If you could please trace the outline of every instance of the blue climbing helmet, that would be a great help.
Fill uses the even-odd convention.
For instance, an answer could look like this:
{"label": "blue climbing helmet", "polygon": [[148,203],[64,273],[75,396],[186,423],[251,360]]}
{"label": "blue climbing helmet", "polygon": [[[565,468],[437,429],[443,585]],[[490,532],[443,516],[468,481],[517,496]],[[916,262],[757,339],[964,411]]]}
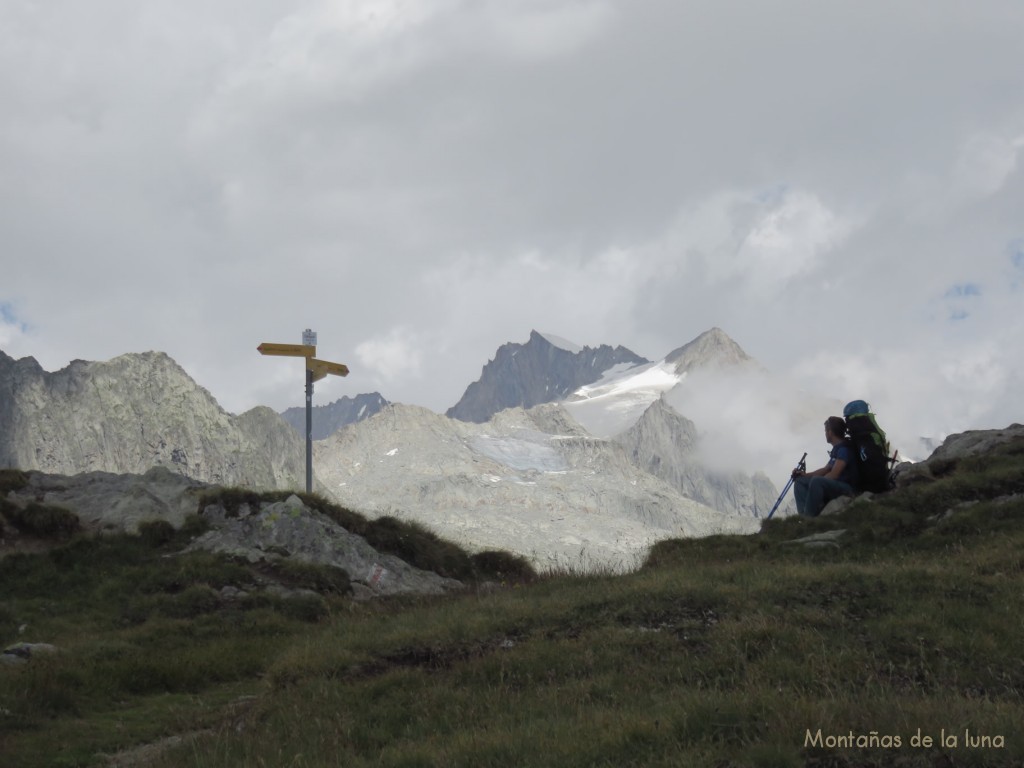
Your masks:
{"label": "blue climbing helmet", "polygon": [[848,403],[843,410],[843,418],[848,419],[854,416],[868,415],[870,411],[868,403],[862,400],[855,400]]}

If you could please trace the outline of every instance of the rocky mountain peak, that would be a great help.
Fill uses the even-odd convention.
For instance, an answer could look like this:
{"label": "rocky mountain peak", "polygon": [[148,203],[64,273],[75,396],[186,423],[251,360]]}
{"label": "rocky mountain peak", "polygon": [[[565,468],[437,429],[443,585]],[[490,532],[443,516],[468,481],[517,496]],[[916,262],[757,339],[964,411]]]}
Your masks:
{"label": "rocky mountain peak", "polygon": [[534,330],[526,343],[507,343],[498,348],[495,358],[484,366],[480,379],[470,385],[458,403],[447,411],[447,417],[481,424],[503,409],[515,407],[531,408],[536,405],[563,399],[580,387],[597,381],[611,368],[617,365],[637,365],[650,362],[621,346],[580,347],[559,337]]}
{"label": "rocky mountain peak", "polygon": [[684,496],[726,513],[749,517],[758,517],[770,508],[777,491],[769,479],[760,473],[751,476],[738,472],[715,471],[705,466],[700,455],[700,434],[694,422],[677,412],[662,396],[650,405],[636,424],[612,440],[623,447],[632,463],[669,484]]}
{"label": "rocky mountain peak", "polygon": [[676,373],[683,373],[691,369],[708,366],[726,367],[748,363],[754,361],[743,349],[720,328],[714,327],[698,336],[687,344],[672,351],[666,357],[666,362],[675,364]]}
{"label": "rocky mountain peak", "polygon": [[226,413],[207,390],[196,383],[171,357],[162,352],[129,353],[104,362],[73,361],[60,371],[46,372],[30,357],[15,362],[6,356],[0,357],[0,466],[68,475],[96,471],[140,474],[154,466],[163,466],[178,474],[200,481],[266,487],[295,487],[303,474],[303,446],[297,435],[269,408],[255,408],[238,416]]}

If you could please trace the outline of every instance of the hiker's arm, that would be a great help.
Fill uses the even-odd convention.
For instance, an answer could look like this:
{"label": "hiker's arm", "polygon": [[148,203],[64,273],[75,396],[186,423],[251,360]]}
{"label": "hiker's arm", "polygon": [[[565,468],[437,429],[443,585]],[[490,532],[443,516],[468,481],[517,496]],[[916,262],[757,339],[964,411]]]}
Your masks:
{"label": "hiker's arm", "polygon": [[804,476],[813,477],[827,476],[831,469],[827,466],[812,471],[800,473],[794,471],[794,477]]}
{"label": "hiker's arm", "polygon": [[826,472],[823,476],[828,479],[838,480],[846,465],[846,461],[842,459],[837,458],[833,464],[831,470]]}

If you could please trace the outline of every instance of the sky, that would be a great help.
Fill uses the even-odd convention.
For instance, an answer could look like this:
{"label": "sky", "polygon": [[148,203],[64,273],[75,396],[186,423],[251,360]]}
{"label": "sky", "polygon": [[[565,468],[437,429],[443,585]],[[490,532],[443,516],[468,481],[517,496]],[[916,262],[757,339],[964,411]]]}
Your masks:
{"label": "sky", "polygon": [[1019,64],[1024,6],[1019,0],[823,3],[818,0],[723,2],[680,0],[299,0],[0,2],[0,350],[15,358],[34,356],[46,370],[153,349],[168,353],[231,413],[263,404],[279,410],[305,402],[301,361],[257,354],[260,342],[299,343],[306,327],[318,332],[318,357],[348,364],[351,374],[317,383],[316,404],[367,391],[441,412],[454,404],[503,342],[525,342],[533,328],[591,346],[620,344],[655,361],[714,325],[722,328],[759,362],[813,396],[866,400],[903,435],[934,435],[1024,421],[1024,68]]}

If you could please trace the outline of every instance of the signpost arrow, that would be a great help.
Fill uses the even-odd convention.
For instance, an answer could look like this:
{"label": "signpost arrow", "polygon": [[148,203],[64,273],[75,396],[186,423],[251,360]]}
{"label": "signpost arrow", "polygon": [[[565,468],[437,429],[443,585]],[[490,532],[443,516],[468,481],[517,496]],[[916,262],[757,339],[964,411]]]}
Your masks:
{"label": "signpost arrow", "polygon": [[303,357],[312,358],[316,353],[316,347],[312,345],[300,344],[288,344],[270,343],[264,342],[257,347],[257,351],[264,355]]}
{"label": "signpost arrow", "polygon": [[343,364],[320,360],[315,358],[307,358],[306,369],[312,372],[314,382],[326,377],[329,374],[341,376],[343,377],[348,375],[349,371],[348,367]]}
{"label": "signpost arrow", "polygon": [[312,493],[312,405],[313,383],[329,375],[348,376],[349,368],[343,364],[316,359],[316,333],[308,329],[303,334],[303,344],[284,344],[263,342],[256,349],[263,355],[306,357],[306,493]]}

